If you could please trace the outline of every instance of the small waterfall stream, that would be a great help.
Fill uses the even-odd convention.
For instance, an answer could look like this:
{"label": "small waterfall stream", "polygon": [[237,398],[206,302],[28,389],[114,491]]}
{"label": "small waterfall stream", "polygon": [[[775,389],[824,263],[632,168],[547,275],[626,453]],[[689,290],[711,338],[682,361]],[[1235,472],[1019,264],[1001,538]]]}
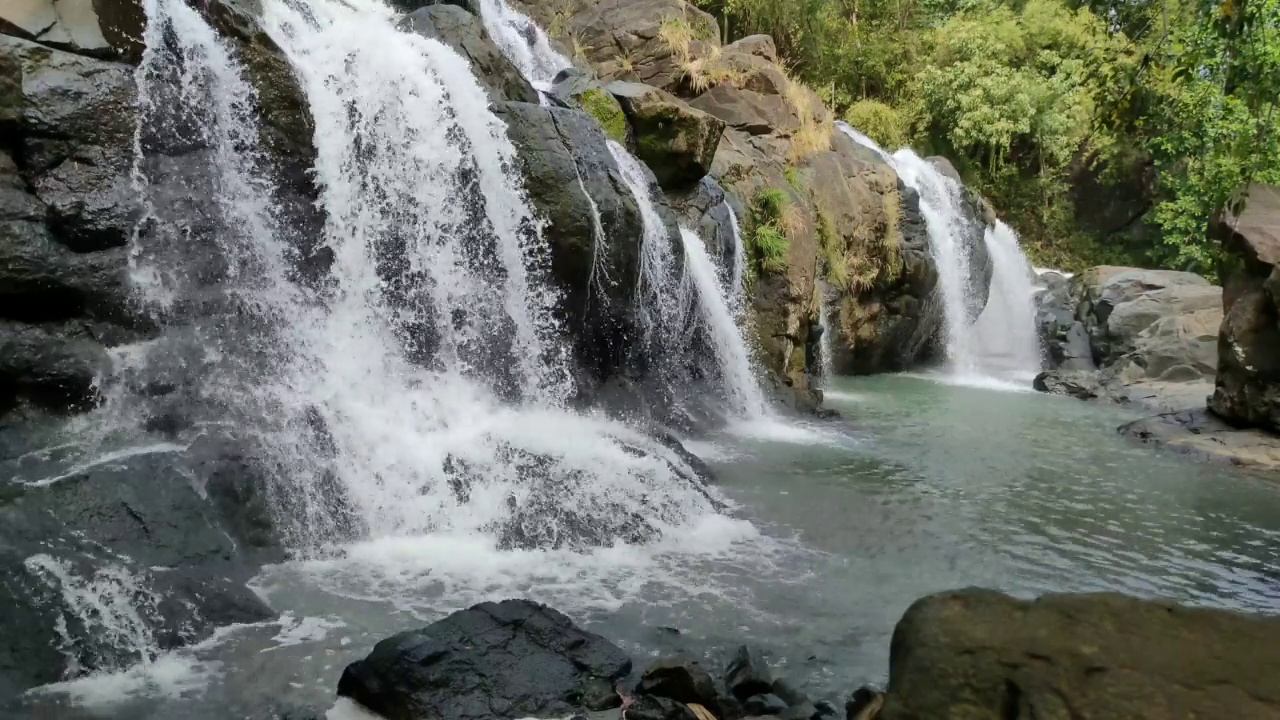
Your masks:
{"label": "small waterfall stream", "polygon": [[731,406],[739,417],[746,419],[757,419],[768,415],[767,405],[751,364],[751,356],[726,298],[726,294],[719,280],[715,265],[707,252],[703,242],[693,231],[682,228],[681,233],[685,255],[685,270],[696,289],[701,316],[710,336],[724,380],[724,389]]}
{"label": "small waterfall stream", "polygon": [[946,352],[950,373],[959,378],[996,379],[1012,375],[1022,381],[1039,369],[1038,339],[1034,323],[1034,303],[1028,279],[1029,264],[1019,247],[1016,235],[1003,223],[985,230],[984,241],[993,262],[992,290],[986,305],[974,321],[970,321],[978,304],[971,296],[969,256],[962,239],[964,220],[960,185],[908,147],[889,153],[868,137],[844,123],[838,123],[839,128],[854,141],[874,151],[894,169],[905,184],[917,192],[929,235],[931,252],[938,270],[939,288],[944,310]]}

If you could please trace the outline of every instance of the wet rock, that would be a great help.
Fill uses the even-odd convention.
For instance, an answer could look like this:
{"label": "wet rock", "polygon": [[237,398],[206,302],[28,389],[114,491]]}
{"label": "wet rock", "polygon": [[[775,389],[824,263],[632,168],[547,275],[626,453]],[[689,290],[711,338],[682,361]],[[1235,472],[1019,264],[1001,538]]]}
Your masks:
{"label": "wet rock", "polygon": [[836,718],[839,714],[834,704],[828,701],[819,701],[813,704],[816,710],[815,718]]}
{"label": "wet rock", "polygon": [[759,650],[745,645],[738,648],[725,673],[725,682],[730,691],[737,697],[744,700],[752,696],[771,693],[774,678],[772,671]]}
{"label": "wet rock", "polygon": [[875,720],[883,706],[884,700],[884,693],[869,686],[863,686],[854,692],[845,703],[846,720]]}
{"label": "wet rock", "polygon": [[493,100],[503,100],[538,103],[538,94],[491,40],[478,14],[473,14],[463,7],[452,4],[436,3],[413,11],[401,23],[405,29],[446,44],[468,59],[472,69]]}
{"label": "wet rock", "polygon": [[1004,720],[1011,717],[1085,717],[1101,720],[1140,718],[1272,718],[1280,714],[1280,686],[1273,681],[1280,673],[1280,618],[1180,606],[1164,601],[1143,600],[1115,594],[1047,595],[1033,601],[1019,600],[991,590],[969,589],[931,595],[913,603],[894,630],[891,652],[889,688],[880,720],[907,720],[965,717],[974,720]]}
{"label": "wet rock", "polygon": [[687,656],[679,655],[660,659],[651,663],[646,667],[636,688],[637,694],[668,698],[687,704],[694,703],[713,708],[716,706],[717,692],[715,681],[707,671],[695,660]]}
{"label": "wet rock", "polygon": [[1046,371],[1037,375],[1033,382],[1033,387],[1036,391],[1052,394],[1063,395],[1083,400],[1091,400],[1105,394],[1099,381],[1096,373],[1089,371],[1061,371]]}
{"label": "wet rock", "polygon": [[659,89],[634,83],[613,83],[607,88],[619,102],[631,128],[637,156],[651,168],[663,188],[668,190],[686,188],[699,181],[709,172],[725,126],[721,120],[691,107],[674,96]]}
{"label": "wet rock", "polygon": [[776,678],[771,687],[772,693],[780,698],[790,706],[801,706],[809,703],[808,697],[790,682],[784,678]]}
{"label": "wet rock", "polygon": [[1118,428],[1122,435],[1137,442],[1173,451],[1203,461],[1227,463],[1241,467],[1272,471],[1280,468],[1280,437],[1260,429],[1237,429],[1203,407],[1153,416],[1129,423]]}
{"label": "wet rock", "polygon": [[1255,185],[1250,188],[1243,210],[1236,214],[1228,214],[1215,224],[1214,233],[1222,239],[1229,258],[1224,297],[1226,312],[1218,343],[1219,370],[1210,408],[1221,417],[1240,426],[1261,428],[1274,432],[1280,431],[1280,311],[1276,307],[1280,293],[1280,273],[1275,269],[1280,257],[1280,186]]}
{"label": "wet rock", "polygon": [[772,694],[753,695],[743,702],[743,708],[748,716],[781,715],[789,709],[787,703],[777,696]]}
{"label": "wet rock", "polygon": [[682,703],[668,698],[648,695],[642,695],[637,697],[627,709],[625,715],[627,720],[700,720],[689,707]]}
{"label": "wet rock", "polygon": [[613,683],[608,679],[596,677],[587,677],[580,680],[569,700],[572,704],[590,711],[602,711],[620,707],[623,702]]}
{"label": "wet rock", "polygon": [[40,327],[0,321],[0,412],[14,407],[22,400],[53,411],[86,410],[97,401],[96,380],[111,367],[104,347],[87,337],[72,337],[47,331]]}
{"label": "wet rock", "polygon": [[484,603],[456,613],[425,628],[400,634],[379,642],[367,658],[348,665],[337,688],[339,696],[349,697],[390,720],[408,720],[425,716],[447,720],[491,718],[519,718],[535,715],[571,715],[570,699],[583,679],[594,677],[616,682],[630,671],[631,663],[624,653],[605,639],[577,628],[565,615],[531,601],[509,600],[498,603]]}
{"label": "wet rock", "polygon": [[[265,620],[275,614],[243,583],[256,572],[258,561],[279,561],[283,554],[273,540],[247,538],[201,490],[213,483],[196,458],[175,443],[117,453],[40,479],[0,501],[0,594],[13,611],[0,618],[0,644],[20,649],[46,646],[54,653],[34,652],[22,662],[10,661],[0,652],[0,684],[23,689],[97,670],[121,670],[143,658],[205,639],[219,626]],[[86,605],[88,597],[105,600],[101,607]],[[247,491],[241,497],[250,504],[256,502]]]}

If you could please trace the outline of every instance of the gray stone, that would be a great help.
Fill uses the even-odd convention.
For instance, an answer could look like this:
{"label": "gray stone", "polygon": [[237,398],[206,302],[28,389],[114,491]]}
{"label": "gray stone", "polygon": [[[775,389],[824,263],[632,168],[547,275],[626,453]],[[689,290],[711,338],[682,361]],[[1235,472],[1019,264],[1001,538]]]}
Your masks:
{"label": "gray stone", "polygon": [[800,120],[794,109],[781,95],[765,95],[755,91],[726,85],[718,85],[694,99],[690,104],[694,108],[720,119],[731,128],[753,135],[776,135],[788,138],[800,128]]}
{"label": "gray stone", "polygon": [[724,47],[723,52],[738,52],[756,56],[775,63],[778,61],[777,49],[772,37],[763,33],[742,38]]}
{"label": "gray stone", "polygon": [[438,40],[450,46],[469,60],[472,69],[493,100],[504,100],[538,103],[538,94],[491,40],[480,18],[463,8],[452,4],[433,4],[411,12],[402,23],[405,28],[426,37]]}
{"label": "gray stone", "polygon": [[1140,443],[1182,454],[1201,461],[1222,463],[1270,472],[1280,471],[1280,436],[1258,429],[1237,429],[1204,408],[1198,408],[1162,414],[1129,423],[1118,428],[1121,435]]}
{"label": "gray stone", "polygon": [[687,704],[695,703],[711,708],[716,708],[717,694],[715,682],[711,675],[696,660],[687,656],[679,655],[659,659],[652,662],[646,667],[636,688],[636,693],[640,695],[650,695],[671,699]]}
{"label": "gray stone", "polygon": [[710,171],[725,125],[721,120],[691,107],[670,94],[652,87],[648,92],[639,93],[628,90],[615,96],[618,100],[630,126],[635,142],[637,156],[649,166],[664,189],[684,189],[697,182]]}

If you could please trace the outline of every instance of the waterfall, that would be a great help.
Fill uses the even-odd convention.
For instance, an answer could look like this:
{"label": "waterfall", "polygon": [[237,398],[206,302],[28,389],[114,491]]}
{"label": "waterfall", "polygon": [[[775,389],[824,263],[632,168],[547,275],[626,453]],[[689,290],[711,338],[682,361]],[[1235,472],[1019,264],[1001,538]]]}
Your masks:
{"label": "waterfall", "polygon": [[686,289],[674,286],[676,257],[654,197],[656,190],[644,165],[619,144],[609,139],[608,147],[619,168],[623,179],[639,207],[643,228],[642,245],[640,249],[640,281],[637,285],[638,292],[637,303],[648,340],[661,343],[681,333],[687,322],[690,300]]}
{"label": "waterfall", "polygon": [[710,336],[724,383],[724,391],[731,406],[740,417],[751,419],[768,415],[766,402],[753,370],[750,353],[728,303],[714,263],[707,252],[703,241],[692,231],[682,228],[681,233],[685,257],[685,271],[696,291],[702,320]]}
{"label": "waterfall", "polygon": [[563,69],[571,66],[569,60],[554,50],[545,32],[527,16],[513,9],[503,0],[480,0],[481,13],[486,30],[505,56],[511,61],[530,84],[540,91],[548,90],[556,75]]}
{"label": "waterfall", "polygon": [[729,295],[731,303],[738,314],[742,314],[745,304],[745,285],[746,253],[741,234],[741,230],[738,218],[731,204],[726,200],[724,204],[728,212],[733,243],[732,269],[729,286]]}
{"label": "waterfall", "polygon": [[981,315],[971,324],[971,309],[977,305],[969,296],[969,257],[963,241],[964,218],[960,185],[909,148],[902,148],[890,154],[865,135],[843,123],[838,123],[841,130],[857,143],[874,151],[894,169],[905,184],[918,193],[921,213],[926,221],[932,255],[939,275],[939,288],[944,310],[946,351],[950,371],[957,377],[973,376],[991,378],[1015,372],[1019,375],[1032,366],[1027,361],[1035,347],[1034,308],[1031,293],[1023,291],[1028,264],[1017,243],[1016,235],[1002,223],[985,231],[985,243],[993,263],[992,293]]}
{"label": "waterfall", "polygon": [[[260,158],[250,93],[231,57],[204,43],[207,26],[173,26],[170,35],[203,51],[183,53],[181,70],[215,93],[213,102],[189,96],[191,119],[209,140],[223,177],[212,188],[233,232],[218,234],[235,271],[225,290],[255,315],[251,335],[221,338],[222,355],[246,354],[254,359],[227,376],[241,384],[231,401],[251,403],[234,416],[269,449],[281,497],[314,496],[317,510],[348,514],[354,531],[370,538],[454,531],[487,536],[501,546],[571,546],[644,538],[716,510],[706,493],[689,481],[694,471],[669,448],[620,424],[564,411],[570,381],[552,309],[556,298],[542,278],[544,245],[513,171],[515,154],[465,60],[438,42],[396,30],[396,15],[376,0],[267,3],[263,14],[270,35],[285,51],[300,76],[316,125],[316,177],[326,218],[322,241],[334,258],[330,273],[313,289],[292,278],[270,190],[254,172]],[[293,520],[315,545],[343,540],[330,525],[287,507],[281,521]],[[176,273],[168,279],[180,289],[189,279]]]}
{"label": "waterfall", "polygon": [[1027,259],[1020,249],[1017,236],[1011,228],[1002,221],[997,221],[995,225],[986,229],[984,240],[993,263],[991,294],[986,307],[975,323],[973,328],[983,367],[1007,373],[1018,379],[1030,381],[1041,369],[1041,352],[1035,314],[1036,278]]}
{"label": "waterfall", "polygon": [[829,319],[830,309],[825,293],[819,288],[818,322],[821,332],[819,343],[819,360],[821,377],[825,380],[830,378],[833,373],[833,359],[832,332]]}

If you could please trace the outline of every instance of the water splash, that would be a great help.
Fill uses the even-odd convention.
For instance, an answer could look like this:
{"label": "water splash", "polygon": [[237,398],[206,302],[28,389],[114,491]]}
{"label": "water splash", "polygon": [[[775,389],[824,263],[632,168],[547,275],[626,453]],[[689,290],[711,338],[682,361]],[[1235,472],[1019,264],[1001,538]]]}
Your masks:
{"label": "water splash", "polygon": [[326,312],[313,324],[294,323],[292,329],[310,359],[311,373],[291,390],[303,396],[329,440],[333,474],[370,539],[439,533],[478,537],[497,547],[568,547],[647,539],[718,507],[679,454],[620,424],[563,410],[570,382],[552,311],[556,298],[543,280],[545,244],[521,189],[513,147],[464,59],[434,40],[398,31],[394,14],[375,0],[276,2],[266,7],[267,29],[298,70],[316,122],[316,176],[328,216],[325,239],[335,258],[326,291]]}
{"label": "water splash", "polygon": [[1041,352],[1035,314],[1036,278],[1030,265],[1020,248],[1016,233],[1004,222],[998,220],[994,226],[987,228],[984,239],[993,263],[991,295],[986,307],[973,326],[973,333],[981,350],[981,363],[985,370],[1004,373],[1029,382],[1041,369]]}

